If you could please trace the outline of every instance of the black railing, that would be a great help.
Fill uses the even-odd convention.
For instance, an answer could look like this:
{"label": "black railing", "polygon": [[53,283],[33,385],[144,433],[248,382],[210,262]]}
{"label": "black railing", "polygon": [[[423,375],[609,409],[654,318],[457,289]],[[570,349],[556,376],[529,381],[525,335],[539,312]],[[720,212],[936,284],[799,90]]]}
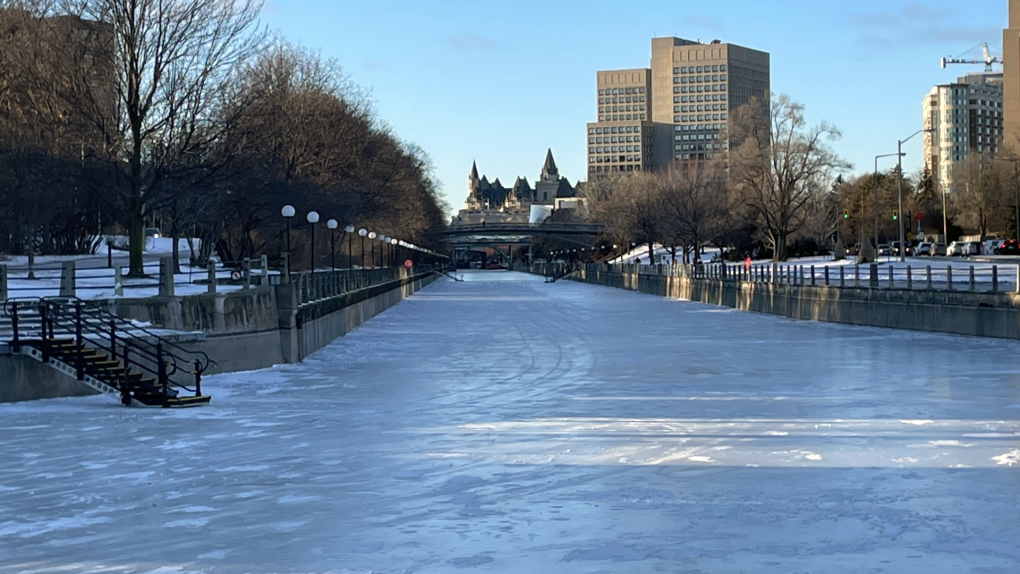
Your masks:
{"label": "black railing", "polygon": [[[89,347],[106,352],[113,359],[121,362],[125,379],[131,371],[151,378],[154,382],[149,390],[159,393],[165,398],[176,396],[182,391],[201,396],[201,375],[209,367],[209,359],[206,353],[190,351],[133,322],[109,313],[97,305],[75,298],[54,297],[34,299],[13,299],[6,302],[3,309],[5,314],[10,317],[13,330],[11,345],[16,352],[26,340],[40,340],[45,361],[51,344],[60,338],[72,338],[80,350]],[[75,367],[79,381],[83,379],[85,366],[79,351]],[[38,325],[26,326],[26,320],[38,318]],[[138,380],[133,382],[144,387],[144,382]]]}

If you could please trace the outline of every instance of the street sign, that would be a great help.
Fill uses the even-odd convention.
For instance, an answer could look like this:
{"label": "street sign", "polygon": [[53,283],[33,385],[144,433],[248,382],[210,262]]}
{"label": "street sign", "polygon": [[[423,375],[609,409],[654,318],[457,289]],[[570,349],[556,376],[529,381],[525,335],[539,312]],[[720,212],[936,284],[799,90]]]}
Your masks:
{"label": "street sign", "polygon": [[918,212],[915,217],[917,219],[915,220],[921,221],[922,219],[922,213]]}
{"label": "street sign", "polygon": [[407,269],[411,269],[413,266],[413,262],[409,259],[404,261],[403,266]]}

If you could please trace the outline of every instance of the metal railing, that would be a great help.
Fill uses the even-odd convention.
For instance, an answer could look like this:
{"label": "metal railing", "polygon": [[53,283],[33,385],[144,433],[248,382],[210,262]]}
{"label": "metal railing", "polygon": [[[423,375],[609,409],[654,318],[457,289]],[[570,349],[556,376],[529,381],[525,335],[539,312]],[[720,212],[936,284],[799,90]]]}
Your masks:
{"label": "metal railing", "polygon": [[550,263],[531,265],[530,272],[548,277],[558,277],[567,274],[573,269],[583,269],[587,272],[614,272],[642,276],[671,277],[725,281],[823,287],[982,292],[992,293],[1007,292],[1020,292],[1020,265],[979,264],[971,265],[908,264],[832,265],[759,264],[716,263],[692,265],[652,265],[562,264]]}
{"label": "metal railing", "polygon": [[[50,298],[12,299],[5,303],[3,309],[5,315],[10,318],[12,331],[11,345],[16,353],[23,344],[38,341],[45,362],[50,344],[61,339],[72,339],[79,349],[92,348],[104,351],[124,368],[122,375],[125,380],[115,382],[118,388],[124,389],[128,374],[133,371],[151,377],[154,382],[149,390],[159,393],[165,398],[176,396],[181,390],[201,396],[201,377],[209,365],[209,356],[203,352],[190,351],[162,337],[151,330],[107,312],[95,304],[75,298],[54,297]],[[75,367],[79,381],[84,379],[84,362],[79,352]],[[133,383],[146,386],[141,380]]]}

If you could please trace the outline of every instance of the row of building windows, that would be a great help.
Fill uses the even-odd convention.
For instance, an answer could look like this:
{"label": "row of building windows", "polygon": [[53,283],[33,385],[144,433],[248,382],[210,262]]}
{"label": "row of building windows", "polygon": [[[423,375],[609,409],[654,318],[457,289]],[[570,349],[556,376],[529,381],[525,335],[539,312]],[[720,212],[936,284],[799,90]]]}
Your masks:
{"label": "row of building windows", "polygon": [[623,172],[628,172],[641,171],[641,165],[613,165],[611,166],[591,166],[589,169],[590,173],[600,173]]}
{"label": "row of building windows", "polygon": [[678,135],[674,136],[675,141],[690,141],[713,140],[719,140],[719,133],[700,133],[698,134],[688,134]]}
{"label": "row of building windows", "polygon": [[607,156],[589,156],[589,163],[613,163],[636,162],[642,162],[642,156],[638,155],[611,155]]}
{"label": "row of building windows", "polygon": [[645,87],[634,87],[632,88],[622,88],[600,89],[598,94],[601,96],[605,95],[636,94],[645,94]]}
{"label": "row of building windows", "polygon": [[721,150],[726,149],[726,143],[715,143],[707,144],[701,143],[703,144],[678,144],[674,146],[675,151],[694,151],[717,150]]}
{"label": "row of building windows", "polygon": [[673,90],[674,94],[681,93],[691,93],[714,92],[727,92],[727,84],[713,84],[707,85],[687,86],[675,86]]}
{"label": "row of building windows", "polygon": [[707,114],[685,115],[674,116],[674,123],[702,121],[712,121],[727,120],[727,113],[716,114]]}
{"label": "row of building windows", "polygon": [[674,67],[673,72],[675,74],[700,73],[707,72],[725,72],[728,67],[724,64],[722,65],[712,65],[680,67]]}
{"label": "row of building windows", "polygon": [[641,153],[641,145],[633,146],[629,145],[627,146],[605,146],[589,147],[589,154],[600,153],[619,153],[628,152]]}
{"label": "row of building windows", "polygon": [[688,160],[697,159],[699,160],[712,159],[713,155],[710,153],[696,153],[692,154],[688,153],[684,153],[682,154],[676,154],[674,157],[679,160]]}
{"label": "row of building windows", "polygon": [[[676,96],[673,99],[674,103],[692,103],[699,102],[720,101],[724,102],[727,101],[727,94],[708,94],[704,95]],[[721,109],[725,109],[725,105],[724,107]]]}
{"label": "row of building windows", "polygon": [[722,75],[700,76],[682,76],[674,77],[674,84],[686,84],[720,82],[727,82],[727,77],[724,73]]}
{"label": "row of building windows", "polygon": [[640,134],[641,132],[640,126],[613,126],[609,127],[597,127],[589,128],[589,135],[627,133],[636,133]]}
{"label": "row of building windows", "polygon": [[627,96],[625,97],[612,97],[598,98],[598,103],[601,104],[636,103],[642,103],[646,101],[644,96]]}
{"label": "row of building windows", "polygon": [[601,137],[589,137],[589,144],[618,143],[641,143],[641,135],[636,136],[623,136]]}
{"label": "row of building windows", "polygon": [[726,104],[705,104],[707,105],[687,106],[688,105],[681,106],[674,106],[674,113],[700,112],[705,111],[711,112],[712,111],[724,111],[728,108]]}
{"label": "row of building windows", "polygon": [[634,113],[636,114],[600,115],[598,117],[598,122],[609,121],[621,121],[642,120],[646,120],[646,114],[642,113],[640,114]]}
{"label": "row of building windows", "polygon": [[624,106],[599,106],[598,110],[599,113],[622,112],[629,112],[634,111],[638,112],[642,111],[646,111],[645,105],[628,105]]}

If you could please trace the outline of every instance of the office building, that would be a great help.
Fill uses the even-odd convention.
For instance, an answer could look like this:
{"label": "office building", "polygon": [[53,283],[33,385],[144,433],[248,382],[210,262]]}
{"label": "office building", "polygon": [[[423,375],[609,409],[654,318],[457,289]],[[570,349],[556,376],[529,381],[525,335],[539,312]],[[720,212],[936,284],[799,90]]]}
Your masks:
{"label": "office building", "polygon": [[733,111],[756,97],[766,106],[770,92],[770,58],[768,53],[716,41],[707,44],[679,38],[652,38],[650,68],[597,72],[598,121],[587,125],[589,178],[611,173],[656,170],[675,160],[705,160],[730,147],[726,137]]}
{"label": "office building", "polygon": [[933,131],[924,134],[924,160],[934,179],[944,189],[952,191],[954,186],[954,168],[972,152],[991,156],[998,152],[998,147],[1003,136],[1003,73],[974,73],[960,78],[954,83],[935,86],[922,102],[923,126]]}
{"label": "office building", "polygon": [[1003,138],[1002,143],[1007,147],[1012,149],[1015,154],[1020,152],[1020,0],[1008,0],[1008,27],[1003,32]]}

